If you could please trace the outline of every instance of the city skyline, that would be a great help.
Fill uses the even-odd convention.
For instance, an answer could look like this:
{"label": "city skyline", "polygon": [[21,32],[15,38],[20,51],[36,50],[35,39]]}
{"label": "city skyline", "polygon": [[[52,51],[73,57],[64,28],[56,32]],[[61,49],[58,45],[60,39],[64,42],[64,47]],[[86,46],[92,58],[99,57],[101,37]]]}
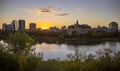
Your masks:
{"label": "city skyline", "polygon": [[0,8],[2,9],[0,17],[0,29],[3,23],[7,23],[9,24],[12,20],[16,18],[17,19],[22,19],[27,20],[26,23],[26,28],[29,28],[29,23],[33,22],[36,23],[36,27],[39,28],[46,28],[48,29],[49,27],[56,26],[60,28],[61,27],[65,25],[67,26],[73,24],[74,24],[75,20],[78,19],[80,24],[88,24],[93,27],[97,27],[98,25],[107,26],[107,28],[109,23],[114,21],[118,23],[120,23],[120,15],[119,13],[120,11],[118,7],[119,7],[120,0],[11,0],[13,1],[6,0],[2,5]]}
{"label": "city skyline", "polygon": [[118,28],[118,23],[116,22],[111,22],[109,23],[109,27],[99,25],[97,28],[93,28],[87,24],[79,24],[79,22],[77,19],[75,23],[70,25],[66,27],[67,26],[63,26],[60,28],[56,27],[56,26],[48,28],[50,29],[44,28],[38,28],[37,30],[36,25],[36,23],[30,23],[29,25],[29,29],[26,29],[25,26],[25,22],[27,21],[23,20],[20,19],[18,22],[18,24],[16,20],[14,20],[10,23],[12,24],[8,24],[4,23],[2,27],[2,30],[5,31],[15,31],[26,32],[24,31],[29,32],[42,31],[46,30],[44,31],[51,32],[62,32],[66,33],[70,35],[73,33],[81,34],[82,32],[82,34],[87,33],[91,31],[93,32],[100,31],[109,33],[112,32],[120,32]]}
{"label": "city skyline", "polygon": [[[101,25],[97,25],[96,27],[92,27],[92,26],[88,24],[84,24],[83,22],[83,24],[79,23],[79,22],[78,18],[77,20],[74,20],[76,21],[72,23],[74,24],[70,24],[66,26],[67,25],[64,25],[60,27],[56,26],[57,25],[51,26],[48,28],[42,27],[44,28],[36,27],[36,26],[37,24],[33,22],[32,22],[28,24],[28,28],[26,28],[26,20],[21,19],[17,20],[12,20],[11,23],[7,24],[9,23],[4,23],[2,24],[2,28],[0,29],[3,29],[3,25],[6,24],[6,25],[17,24],[15,26],[17,27],[14,29],[18,28],[19,30],[20,26],[23,26],[24,29],[30,29],[31,28],[31,24],[34,24],[34,28],[35,26],[37,30],[38,29],[44,29],[42,30],[46,29],[50,29],[51,27],[55,27],[61,29],[63,27],[69,28],[67,27],[72,26],[76,24],[81,25],[87,25],[91,27],[92,28],[105,27],[109,28],[109,24],[114,22],[118,24],[118,30],[119,28],[119,23],[118,23],[114,21],[108,23],[107,26]],[[22,21],[24,22],[19,22]]]}

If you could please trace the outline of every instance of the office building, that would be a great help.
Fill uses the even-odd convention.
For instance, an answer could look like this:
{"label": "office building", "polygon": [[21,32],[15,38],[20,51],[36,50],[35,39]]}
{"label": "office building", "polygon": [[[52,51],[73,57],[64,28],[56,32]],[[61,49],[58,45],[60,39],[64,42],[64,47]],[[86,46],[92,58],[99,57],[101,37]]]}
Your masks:
{"label": "office building", "polygon": [[36,31],[36,24],[34,23],[30,23],[29,26],[29,30],[32,31]]}
{"label": "office building", "polygon": [[18,23],[18,31],[25,31],[25,20],[19,20]]}
{"label": "office building", "polygon": [[114,22],[111,22],[109,25],[109,31],[112,32],[117,32],[118,30],[118,23]]}
{"label": "office building", "polygon": [[7,25],[5,22],[2,26],[2,30],[5,31],[6,31]]}

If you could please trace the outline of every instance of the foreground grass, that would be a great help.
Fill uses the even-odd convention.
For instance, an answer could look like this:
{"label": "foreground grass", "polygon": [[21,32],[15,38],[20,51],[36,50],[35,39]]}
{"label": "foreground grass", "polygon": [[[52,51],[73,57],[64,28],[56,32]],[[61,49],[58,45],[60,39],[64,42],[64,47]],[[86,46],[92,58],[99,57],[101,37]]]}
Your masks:
{"label": "foreground grass", "polygon": [[97,55],[99,56],[98,59],[94,59],[92,55],[90,55],[84,59],[86,60],[84,61],[79,60],[80,56],[77,55],[80,55],[78,54],[73,56],[79,56],[77,57],[79,58],[76,58],[70,61],[63,61],[55,60],[43,61],[41,57],[39,57],[36,55],[31,55],[27,56],[23,54],[23,55],[14,54],[10,53],[9,52],[2,49],[0,49],[0,71],[120,71],[120,52],[116,53],[113,54],[116,55],[112,57],[111,58],[110,53],[104,52],[106,53],[102,53],[105,55],[99,55],[101,56]]}

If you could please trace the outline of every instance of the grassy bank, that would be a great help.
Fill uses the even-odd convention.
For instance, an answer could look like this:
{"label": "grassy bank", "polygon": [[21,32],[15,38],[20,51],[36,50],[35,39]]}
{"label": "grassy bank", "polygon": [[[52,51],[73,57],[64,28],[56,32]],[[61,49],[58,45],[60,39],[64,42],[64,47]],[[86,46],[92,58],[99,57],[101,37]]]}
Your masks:
{"label": "grassy bank", "polygon": [[0,71],[120,71],[120,52],[116,53],[113,54],[116,56],[111,57],[110,55],[111,53],[107,51],[103,53],[101,54],[103,55],[98,54],[97,56],[99,56],[98,59],[94,59],[94,56],[92,55],[88,55],[90,56],[85,57],[84,56],[85,61],[84,62],[80,60],[83,58],[82,56],[79,55],[82,55],[78,53],[72,56],[76,58],[72,58],[72,59],[68,57],[68,60],[70,61],[64,60],[66,61],[61,61],[53,59],[54,60],[44,61],[43,62],[42,57],[38,57],[38,56],[34,54],[35,55],[30,54],[29,56],[23,55],[25,54],[21,55],[13,54],[9,53],[9,51],[6,51],[2,49],[0,49]]}

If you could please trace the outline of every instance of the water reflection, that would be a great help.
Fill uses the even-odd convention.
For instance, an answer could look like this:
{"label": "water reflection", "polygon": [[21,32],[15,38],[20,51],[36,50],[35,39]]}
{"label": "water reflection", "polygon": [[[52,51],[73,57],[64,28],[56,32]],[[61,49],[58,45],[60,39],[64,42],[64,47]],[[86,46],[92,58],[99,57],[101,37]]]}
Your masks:
{"label": "water reflection", "polygon": [[86,52],[86,55],[93,54],[95,55],[97,50],[102,50],[108,48],[114,51],[115,52],[120,51],[120,42],[105,42],[107,43],[103,43],[98,45],[78,45],[80,46],[76,45],[78,46],[71,45],[61,44],[62,45],[54,44],[46,44],[48,43],[37,44],[34,46],[33,47],[37,49],[34,51],[43,53],[43,59],[46,60],[51,59],[55,59],[60,58],[61,60],[66,59],[67,54],[74,53],[75,50],[84,51]]}

